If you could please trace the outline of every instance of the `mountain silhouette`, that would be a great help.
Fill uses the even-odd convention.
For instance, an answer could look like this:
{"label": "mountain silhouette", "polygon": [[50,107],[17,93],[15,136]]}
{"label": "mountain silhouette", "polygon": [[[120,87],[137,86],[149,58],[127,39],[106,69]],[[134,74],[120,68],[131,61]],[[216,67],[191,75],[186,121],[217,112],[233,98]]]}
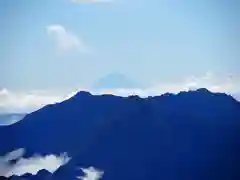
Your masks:
{"label": "mountain silhouette", "polygon": [[240,161],[239,155],[240,149],[240,103],[230,96],[223,93],[213,93],[205,89],[199,89],[195,91],[182,92],[175,94],[169,93],[154,97],[142,98],[136,96],[122,97],[110,95],[92,95],[88,92],[80,92],[64,102],[46,106],[39,110],[28,115],[22,120],[11,126],[0,127],[0,150],[0,156],[19,148],[26,148],[25,157],[30,157],[36,154],[46,155],[67,152],[72,159],[65,165],[61,167],[50,178],[55,180],[68,179],[75,179],[81,173],[75,168],[92,166],[104,170],[103,180],[131,180],[135,179],[142,180],[213,180],[240,179],[239,165]]}
{"label": "mountain silhouette", "polygon": [[119,73],[112,73],[110,74],[109,74],[104,77],[99,79],[93,86],[94,89],[125,89],[123,88],[132,89],[141,87],[138,84],[123,74]]}

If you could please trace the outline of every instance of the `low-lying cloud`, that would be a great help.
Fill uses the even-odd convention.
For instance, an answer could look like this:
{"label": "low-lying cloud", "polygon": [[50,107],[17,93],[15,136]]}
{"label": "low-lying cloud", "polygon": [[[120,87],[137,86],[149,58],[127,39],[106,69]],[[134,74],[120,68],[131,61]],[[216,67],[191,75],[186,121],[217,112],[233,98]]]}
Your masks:
{"label": "low-lying cloud", "polygon": [[[122,88],[114,89],[92,89],[86,90],[94,94],[112,94],[122,96],[127,96],[135,94],[142,97],[158,95],[168,92],[172,93],[176,93],[182,91],[195,89],[200,88],[206,88],[214,92],[224,92],[232,95],[237,98],[240,98],[239,94],[240,92],[240,84],[232,79],[231,76],[223,77],[218,77],[211,73],[207,73],[203,76],[199,77],[193,76],[188,78],[181,82],[177,83],[156,83],[152,85],[147,88],[131,89],[120,89]],[[51,91],[42,91],[26,92],[22,93],[9,91],[10,90],[4,89],[0,90],[0,111],[15,112],[21,112],[28,113],[36,110],[48,104],[50,104],[63,101],[74,95],[78,91],[87,89],[79,89],[68,92],[63,93]]]}
{"label": "low-lying cloud", "polygon": [[[0,176],[10,177],[14,175],[21,176],[27,173],[29,173],[33,175],[36,175],[39,171],[44,169],[50,172],[50,173],[54,173],[58,168],[68,163],[71,158],[68,157],[66,153],[64,153],[58,156],[56,155],[48,155],[44,156],[36,155],[32,157],[28,158],[23,158],[25,151],[26,150],[22,148],[8,153],[4,156],[0,158]],[[79,170],[83,172],[85,176],[77,176],[76,179],[85,180],[100,180],[102,177],[104,173],[103,171],[93,167],[89,167],[87,168],[76,168]],[[12,163],[10,162],[14,160],[17,163]]]}
{"label": "low-lying cloud", "polygon": [[[43,170],[43,169],[47,170],[52,173],[53,173],[61,166],[67,163],[70,159],[67,155],[68,154],[64,153],[58,156],[56,155],[48,155],[44,156],[36,155],[32,157],[28,158],[23,158],[24,153],[24,149],[18,149],[18,150],[11,152],[7,154],[3,157],[0,157],[0,176],[2,176],[9,177],[13,175],[17,175],[20,176],[25,174],[28,173],[35,175],[36,175],[39,170]],[[11,163],[12,160],[16,160],[16,163],[14,164]]]}
{"label": "low-lying cloud", "polygon": [[48,92],[43,91],[23,92],[15,92],[4,88],[0,90],[0,113],[13,113],[11,112],[18,113],[26,113],[34,111],[48,104],[59,102],[65,99],[65,97],[59,93],[57,92],[48,91]]}
{"label": "low-lying cloud", "polygon": [[80,168],[80,170],[82,170],[84,174],[84,176],[80,176],[76,177],[77,179],[84,180],[100,180],[102,177],[104,173],[104,172],[100,170],[93,167],[90,167],[86,168]]}

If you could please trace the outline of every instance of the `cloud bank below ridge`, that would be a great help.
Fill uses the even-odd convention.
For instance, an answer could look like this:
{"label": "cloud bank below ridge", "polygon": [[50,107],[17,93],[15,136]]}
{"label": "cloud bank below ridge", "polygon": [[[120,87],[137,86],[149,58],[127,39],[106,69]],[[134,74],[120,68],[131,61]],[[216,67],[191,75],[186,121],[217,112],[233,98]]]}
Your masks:
{"label": "cloud bank below ridge", "polygon": [[[67,163],[70,159],[67,155],[68,154],[64,153],[58,156],[56,155],[48,155],[44,156],[36,155],[32,157],[28,158],[23,158],[25,151],[24,149],[19,149],[9,153],[2,157],[0,157],[0,176],[11,177],[9,176],[16,175],[20,176],[25,174],[28,173],[35,175],[36,175],[39,170],[45,169],[52,173],[56,171],[59,167]],[[10,163],[11,160],[17,160],[15,164]]]}
{"label": "cloud bank below ridge", "polygon": [[229,76],[222,78],[218,77],[218,78],[211,73],[206,73],[204,76],[198,77],[193,76],[188,78],[181,82],[177,83],[156,83],[146,88],[138,88],[134,89],[128,88],[106,89],[91,89],[81,88],[74,90],[66,92],[56,91],[50,91],[46,90],[42,91],[22,92],[16,92],[5,89],[0,89],[0,112],[19,112],[28,113],[36,110],[48,104],[51,104],[63,101],[73,96],[79,91],[89,91],[93,94],[112,94],[121,96],[136,95],[143,97],[158,95],[168,92],[173,93],[177,93],[181,91],[193,90],[200,88],[206,88],[213,92],[224,92],[233,95],[237,99],[240,92],[240,85]]}

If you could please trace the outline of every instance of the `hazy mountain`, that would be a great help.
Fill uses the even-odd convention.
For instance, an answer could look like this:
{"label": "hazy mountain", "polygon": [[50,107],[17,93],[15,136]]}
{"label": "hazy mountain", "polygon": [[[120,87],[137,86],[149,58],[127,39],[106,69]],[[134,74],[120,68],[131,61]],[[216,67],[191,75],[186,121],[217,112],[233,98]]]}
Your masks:
{"label": "hazy mountain", "polygon": [[139,88],[140,86],[140,85],[129,78],[123,74],[119,73],[112,73],[98,80],[93,86],[94,89],[110,89],[133,88]]}
{"label": "hazy mountain", "polygon": [[239,156],[240,148],[240,103],[228,95],[221,93],[212,93],[205,89],[199,89],[195,91],[183,92],[176,94],[165,94],[161,96],[142,98],[135,96],[125,98],[111,95],[102,95],[94,96],[87,92],[80,92],[71,98],[61,103],[50,105],[28,115],[21,121],[9,127],[0,127],[0,151],[0,156],[15,149],[24,147],[27,151],[26,158],[36,153],[41,154],[58,154],[66,151],[72,159],[65,165],[60,168],[52,175],[51,179],[58,180],[75,179],[80,174],[75,168],[93,166],[104,171],[103,180],[194,180],[224,180],[228,179],[235,180],[240,178],[239,166],[240,160]]}
{"label": "hazy mountain", "polygon": [[24,116],[27,114],[15,113],[7,113],[1,114],[0,112],[0,126],[3,125],[10,125],[15,123],[19,121],[24,118]]}

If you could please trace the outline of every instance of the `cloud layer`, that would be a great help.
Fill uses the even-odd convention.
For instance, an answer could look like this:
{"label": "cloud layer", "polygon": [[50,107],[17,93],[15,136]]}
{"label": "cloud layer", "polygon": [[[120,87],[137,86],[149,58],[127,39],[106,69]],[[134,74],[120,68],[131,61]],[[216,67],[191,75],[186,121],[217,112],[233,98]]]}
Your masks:
{"label": "cloud layer", "polygon": [[46,27],[47,32],[55,41],[57,48],[57,50],[59,53],[63,53],[75,50],[82,52],[86,52],[86,48],[84,43],[81,38],[74,34],[68,30],[63,26],[59,24],[53,24]]}
{"label": "cloud layer", "polygon": [[[125,96],[136,94],[142,97],[157,95],[168,92],[175,93],[186,90],[192,89],[203,88],[207,88],[214,92],[225,92],[235,96],[233,97],[239,97],[240,91],[240,85],[229,76],[223,77],[215,76],[211,73],[207,73],[200,77],[193,76],[186,79],[181,82],[177,83],[156,83],[151,86],[147,88],[137,89],[97,89],[87,90],[94,94],[112,94],[116,95]],[[31,112],[40,108],[48,104],[50,104],[63,101],[74,95],[77,91],[84,90],[80,88],[81,89],[74,90],[70,92],[65,93],[61,93],[52,91],[42,91],[26,92],[22,93],[9,91],[10,90],[4,89],[0,90],[0,111],[9,112],[25,112],[23,113]]]}
{"label": "cloud layer", "polygon": [[6,89],[1,89],[0,92],[0,113],[9,113],[13,112],[18,113],[25,113],[33,111],[48,104],[59,102],[63,100],[65,98],[55,92],[44,92],[40,91],[28,92],[13,92]]}
{"label": "cloud layer", "polygon": [[[16,150],[8,153],[4,156],[0,158],[0,176],[10,177],[14,175],[21,176],[27,173],[29,173],[33,175],[36,175],[39,171],[44,169],[50,172],[50,173],[54,173],[58,168],[68,163],[71,158],[68,157],[66,153],[64,153],[58,156],[54,155],[50,155],[42,156],[37,155],[30,158],[23,158],[24,152],[25,154],[25,149],[18,149]],[[84,173],[84,176],[80,176],[76,177],[76,179],[87,180],[99,180],[103,177],[104,172],[100,170],[93,167],[90,167],[86,168],[77,168],[80,170]],[[16,161],[15,165],[11,163],[12,159]]]}
{"label": "cloud layer", "polygon": [[[60,156],[52,155],[41,156],[37,155],[33,157],[27,159],[22,157],[24,154],[24,149],[18,149],[18,150],[11,152],[7,154],[3,157],[0,157],[0,176],[2,176],[9,177],[13,175],[17,175],[20,176],[25,174],[28,173],[35,175],[40,170],[45,169],[52,173],[56,171],[59,167],[67,163],[70,159],[67,155],[66,153],[61,154]],[[13,160],[17,160],[16,164],[11,164],[10,161]]]}
{"label": "cloud layer", "polygon": [[82,170],[84,174],[84,176],[80,176],[76,177],[77,179],[84,180],[100,180],[102,177],[104,173],[104,172],[93,167],[88,167],[90,168],[80,168],[80,170]]}

